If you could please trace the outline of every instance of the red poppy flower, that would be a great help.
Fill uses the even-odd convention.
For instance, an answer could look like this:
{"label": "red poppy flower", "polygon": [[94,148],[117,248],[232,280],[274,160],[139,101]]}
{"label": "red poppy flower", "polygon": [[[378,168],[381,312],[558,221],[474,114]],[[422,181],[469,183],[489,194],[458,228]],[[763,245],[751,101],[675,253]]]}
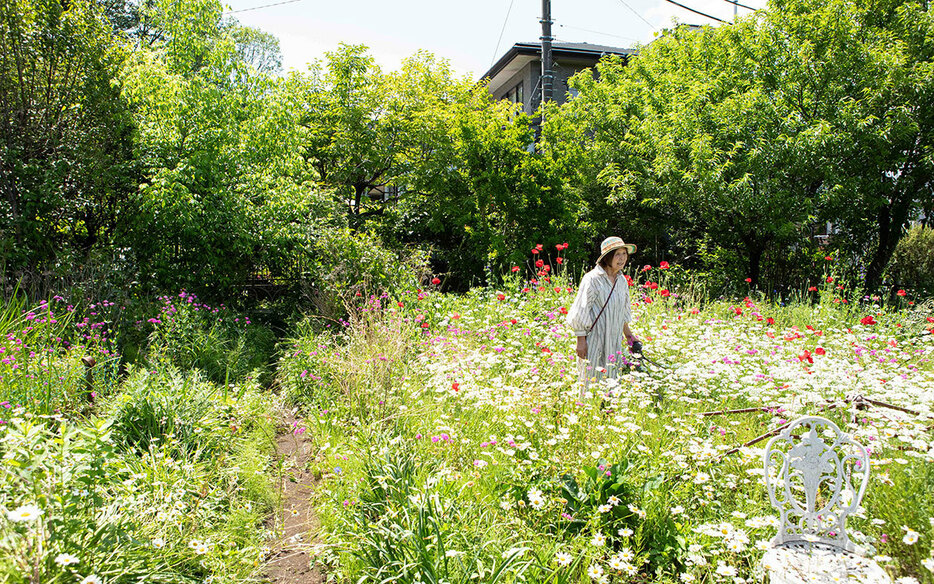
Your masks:
{"label": "red poppy flower", "polygon": [[810,352],[811,351],[805,350],[803,354],[798,356],[799,361],[803,362],[806,361],[809,363],[813,363],[813,359]]}
{"label": "red poppy flower", "polygon": [[669,268],[669,264],[667,261],[663,261],[659,263],[659,268],[664,270]]}
{"label": "red poppy flower", "polygon": [[527,287],[524,287],[521,291],[526,293],[530,291],[531,290]]}
{"label": "red poppy flower", "polygon": [[825,256],[825,260],[828,261],[833,261],[833,257],[831,256]]}
{"label": "red poppy flower", "polygon": [[669,297],[670,295],[670,293],[668,289],[663,289],[658,292],[660,296],[665,297]]}
{"label": "red poppy flower", "polygon": [[540,251],[541,250],[543,249],[543,244],[537,244],[535,247],[535,249]]}
{"label": "red poppy flower", "polygon": [[646,272],[644,271],[648,271],[652,269],[652,266],[650,265],[644,265],[641,271]]}
{"label": "red poppy flower", "polygon": [[872,315],[870,315],[865,317],[860,320],[860,323],[864,325],[873,325],[877,324]]}
{"label": "red poppy flower", "polygon": [[810,292],[815,292],[817,291],[817,287],[816,286],[812,286],[808,288],[809,293]]}
{"label": "red poppy flower", "polygon": [[927,317],[926,320],[930,323],[934,323],[934,317]]}
{"label": "red poppy flower", "polygon": [[519,266],[513,266],[511,269],[512,272],[515,273],[519,271],[520,270]]}
{"label": "red poppy flower", "polygon": [[826,279],[827,284],[828,283],[832,283],[834,281],[832,277],[830,276],[829,275]]}
{"label": "red poppy flower", "polygon": [[452,316],[453,319],[458,319],[462,316],[458,313],[453,313]]}
{"label": "red poppy flower", "polygon": [[817,347],[814,352],[815,354],[820,356],[825,355],[826,352],[824,348],[820,347]]}
{"label": "red poppy flower", "polygon": [[744,282],[751,283],[751,278],[747,277]]}
{"label": "red poppy flower", "polygon": [[454,382],[453,381],[452,386],[453,391],[458,392],[459,390],[459,384],[458,382]]}
{"label": "red poppy flower", "polygon": [[733,307],[733,309],[736,315],[739,316],[743,314],[742,309],[738,307]]}
{"label": "red poppy flower", "polygon": [[551,270],[551,266],[549,265],[545,265],[542,269],[545,273],[549,272]]}
{"label": "red poppy flower", "polygon": [[536,261],[535,265],[539,268],[543,267],[544,263],[543,260],[540,259]]}
{"label": "red poppy flower", "polygon": [[505,299],[505,295],[501,293],[497,295],[497,299],[500,301],[506,300]]}
{"label": "red poppy flower", "polygon": [[906,291],[903,289],[899,289],[896,294],[899,296],[903,297],[906,296]]}
{"label": "red poppy flower", "polygon": [[423,323],[422,322],[421,327],[426,329],[430,327],[429,323]]}
{"label": "red poppy flower", "polygon": [[626,280],[628,285],[631,286],[635,285],[634,284],[634,280],[628,275],[625,275]]}
{"label": "red poppy flower", "polygon": [[775,323],[775,321],[773,317],[767,317],[766,320],[767,324],[772,325],[776,324]]}
{"label": "red poppy flower", "polygon": [[536,254],[536,256],[539,252],[539,250],[535,248],[534,247],[531,251],[532,254]]}
{"label": "red poppy flower", "polygon": [[562,306],[559,310],[561,313],[562,314],[567,314],[568,312],[567,308]]}
{"label": "red poppy flower", "polygon": [[554,289],[556,293],[560,293],[561,291],[561,287],[555,287]]}
{"label": "red poppy flower", "polygon": [[560,265],[561,264],[563,264],[563,258],[561,257],[557,257],[556,259],[556,263]]}
{"label": "red poppy flower", "polygon": [[510,319],[511,324],[515,325],[516,323],[517,325],[517,321],[514,317],[513,319]]}
{"label": "red poppy flower", "polygon": [[400,301],[398,303],[397,301],[397,306],[401,308],[402,307],[404,307],[404,303]]}
{"label": "red poppy flower", "polygon": [[437,285],[441,283],[440,279],[436,277],[432,279],[431,282],[433,285]]}

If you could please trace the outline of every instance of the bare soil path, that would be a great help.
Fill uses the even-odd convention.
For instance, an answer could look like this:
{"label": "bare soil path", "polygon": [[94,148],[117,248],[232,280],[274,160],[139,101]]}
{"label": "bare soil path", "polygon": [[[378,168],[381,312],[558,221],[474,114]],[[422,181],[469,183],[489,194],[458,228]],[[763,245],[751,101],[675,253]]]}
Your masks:
{"label": "bare soil path", "polygon": [[295,411],[282,411],[280,432],[277,436],[277,456],[281,464],[281,473],[278,487],[282,501],[281,512],[271,519],[269,526],[282,537],[274,544],[266,566],[266,574],[271,584],[323,584],[326,578],[318,569],[311,567],[312,556],[309,551],[313,545],[320,525],[313,509],[312,498],[316,481],[308,466],[315,456],[314,444],[306,432],[295,433],[296,428],[304,428],[303,422],[297,418]]}

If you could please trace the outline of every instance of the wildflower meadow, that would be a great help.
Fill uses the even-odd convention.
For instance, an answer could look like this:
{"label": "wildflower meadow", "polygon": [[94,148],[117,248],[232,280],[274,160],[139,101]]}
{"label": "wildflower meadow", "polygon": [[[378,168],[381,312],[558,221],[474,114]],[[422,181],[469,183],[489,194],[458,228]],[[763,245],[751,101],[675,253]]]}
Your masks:
{"label": "wildflower meadow", "polygon": [[465,295],[439,294],[432,285],[403,295],[362,297],[355,318],[337,331],[306,321],[279,362],[279,380],[288,398],[302,404],[318,456],[310,463],[322,480],[316,498],[324,529],[315,548],[318,563],[342,580],[364,582],[761,582],[759,562],[779,524],[763,482],[763,435],[806,413],[829,417],[871,451],[871,481],[859,512],[847,522],[851,538],[901,583],[932,582],[934,517],[932,411],[934,305],[897,294],[895,305],[856,296],[834,282],[833,259],[828,257],[825,284],[778,303],[751,289],[745,298],[708,300],[688,276],[669,263],[630,267],[635,333],[644,343],[645,359],[620,352],[624,374],[580,392],[571,333],[562,319],[574,296],[575,279],[538,263],[530,280],[514,269],[501,287],[476,289]]}
{"label": "wildflower meadow", "polygon": [[[2,316],[4,401],[0,404],[0,573],[3,581],[28,583],[263,582],[282,555],[285,519],[302,514],[281,485],[305,478],[312,516],[304,533],[287,537],[323,577],[339,582],[455,583],[761,582],[761,559],[779,525],[764,484],[763,448],[770,433],[805,413],[827,416],[870,450],[871,478],[862,506],[846,525],[852,540],[901,584],[934,581],[934,447],[932,419],[934,302],[896,291],[891,300],[859,296],[836,282],[834,258],[827,256],[823,282],[779,301],[750,286],[743,297],[711,299],[700,280],[669,262],[627,267],[636,334],[645,346],[641,356],[622,350],[614,357],[622,375],[581,388],[573,334],[563,321],[580,279],[563,259],[564,243],[551,260],[537,245],[527,265],[509,269],[498,284],[458,294],[441,292],[441,277],[429,277],[422,288],[348,296],[347,318],[299,315],[282,338],[254,317],[184,291],[139,305],[54,299],[9,302]],[[304,456],[288,463],[278,452],[285,438]]]}

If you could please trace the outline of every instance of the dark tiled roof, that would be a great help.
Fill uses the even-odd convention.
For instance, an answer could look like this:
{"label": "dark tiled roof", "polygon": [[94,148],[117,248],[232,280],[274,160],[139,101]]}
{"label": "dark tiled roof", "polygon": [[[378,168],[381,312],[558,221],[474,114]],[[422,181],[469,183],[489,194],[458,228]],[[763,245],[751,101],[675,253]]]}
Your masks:
{"label": "dark tiled roof", "polygon": [[[595,61],[605,54],[613,54],[626,56],[638,53],[635,49],[631,49],[588,43],[552,43],[553,54],[556,58],[565,57],[586,57]],[[519,42],[503,55],[483,77],[491,79],[519,55],[536,56],[541,55],[541,42]]]}

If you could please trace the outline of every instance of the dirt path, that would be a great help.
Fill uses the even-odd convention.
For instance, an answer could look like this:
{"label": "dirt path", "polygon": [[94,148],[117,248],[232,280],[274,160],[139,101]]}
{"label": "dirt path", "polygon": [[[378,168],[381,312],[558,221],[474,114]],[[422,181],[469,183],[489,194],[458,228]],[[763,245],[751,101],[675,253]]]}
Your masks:
{"label": "dirt path", "polygon": [[311,500],[315,486],[315,479],[307,467],[314,458],[313,442],[305,432],[295,433],[296,423],[299,428],[305,427],[292,411],[284,411],[281,418],[284,429],[277,437],[277,455],[282,464],[282,475],[278,486],[282,500],[281,515],[271,519],[269,526],[283,537],[272,546],[272,552],[267,561],[266,574],[271,584],[323,584],[326,578],[320,571],[311,567],[311,557],[309,550],[314,543],[320,525],[315,514]]}

